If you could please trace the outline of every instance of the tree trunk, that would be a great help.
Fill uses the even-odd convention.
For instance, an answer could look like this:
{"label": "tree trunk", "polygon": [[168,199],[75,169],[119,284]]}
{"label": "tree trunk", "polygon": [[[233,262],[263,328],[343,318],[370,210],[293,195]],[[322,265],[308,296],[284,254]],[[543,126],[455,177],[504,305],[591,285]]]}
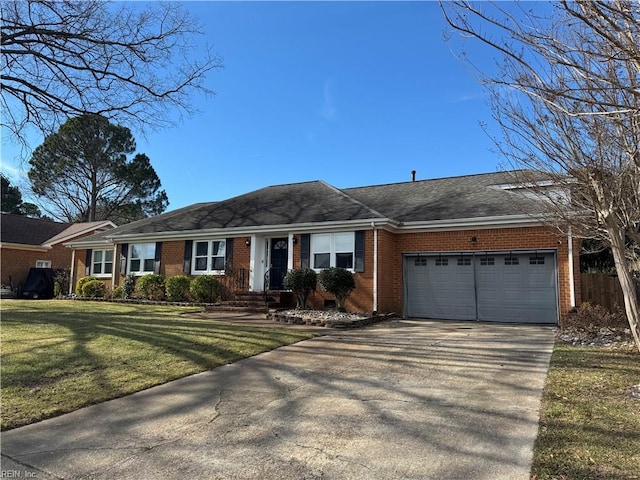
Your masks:
{"label": "tree trunk", "polygon": [[640,352],[640,310],[638,303],[637,291],[629,267],[625,254],[625,248],[624,233],[618,231],[608,230],[612,241],[611,247],[618,276],[619,281],[622,289],[625,306],[625,310],[631,331],[638,349]]}

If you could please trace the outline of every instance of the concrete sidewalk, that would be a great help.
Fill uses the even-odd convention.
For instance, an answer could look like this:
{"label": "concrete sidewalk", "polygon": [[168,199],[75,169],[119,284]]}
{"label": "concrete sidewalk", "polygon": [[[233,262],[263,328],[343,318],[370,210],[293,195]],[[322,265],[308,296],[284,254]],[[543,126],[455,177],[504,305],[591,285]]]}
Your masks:
{"label": "concrete sidewalk", "polygon": [[528,480],[533,443],[536,436],[540,398],[554,338],[552,327],[432,321],[393,320],[355,331],[338,332],[282,348],[139,393],[2,434],[2,470],[20,472],[23,479],[31,475],[41,479],[131,479],[491,479]]}

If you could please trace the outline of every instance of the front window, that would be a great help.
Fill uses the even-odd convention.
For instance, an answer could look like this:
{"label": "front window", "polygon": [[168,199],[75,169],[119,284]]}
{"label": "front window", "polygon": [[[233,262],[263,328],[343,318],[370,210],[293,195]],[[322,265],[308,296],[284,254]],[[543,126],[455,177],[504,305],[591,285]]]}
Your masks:
{"label": "front window", "polygon": [[224,273],[225,268],[226,240],[209,240],[207,241],[196,241],[195,243],[192,274],[220,273]]}
{"label": "front window", "polygon": [[107,250],[94,250],[92,254],[92,267],[91,274],[95,276],[101,276],[99,275],[110,276],[113,272],[113,250],[109,249]]}
{"label": "front window", "polygon": [[345,233],[314,234],[311,238],[311,250],[313,262],[312,268],[318,270],[331,267],[336,267],[348,269],[353,269],[354,265],[355,236],[352,231]]}
{"label": "front window", "polygon": [[129,273],[145,274],[154,272],[155,256],[155,243],[148,243],[144,244],[135,244],[131,245],[131,250],[129,262]]}
{"label": "front window", "polygon": [[51,261],[49,260],[37,260],[36,263],[36,268],[51,268]]}

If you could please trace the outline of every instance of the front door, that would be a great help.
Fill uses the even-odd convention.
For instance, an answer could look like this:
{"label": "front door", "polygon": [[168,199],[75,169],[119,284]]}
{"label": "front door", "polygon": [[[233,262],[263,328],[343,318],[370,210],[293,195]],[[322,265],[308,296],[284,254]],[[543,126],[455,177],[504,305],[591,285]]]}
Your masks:
{"label": "front door", "polygon": [[270,259],[269,282],[267,289],[272,290],[283,290],[283,279],[287,271],[288,259],[288,238],[275,238],[271,239]]}

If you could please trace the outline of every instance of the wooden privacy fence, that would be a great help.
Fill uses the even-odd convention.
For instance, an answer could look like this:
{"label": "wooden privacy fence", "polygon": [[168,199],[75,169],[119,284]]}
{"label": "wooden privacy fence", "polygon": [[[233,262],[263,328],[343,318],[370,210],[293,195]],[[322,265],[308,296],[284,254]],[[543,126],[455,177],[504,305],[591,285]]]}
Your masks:
{"label": "wooden privacy fence", "polygon": [[[600,305],[613,312],[616,305],[624,312],[624,300],[622,291],[617,276],[607,274],[595,273],[581,273],[581,285],[582,301],[596,305]],[[640,298],[640,282],[636,280],[635,283],[637,294]]]}

